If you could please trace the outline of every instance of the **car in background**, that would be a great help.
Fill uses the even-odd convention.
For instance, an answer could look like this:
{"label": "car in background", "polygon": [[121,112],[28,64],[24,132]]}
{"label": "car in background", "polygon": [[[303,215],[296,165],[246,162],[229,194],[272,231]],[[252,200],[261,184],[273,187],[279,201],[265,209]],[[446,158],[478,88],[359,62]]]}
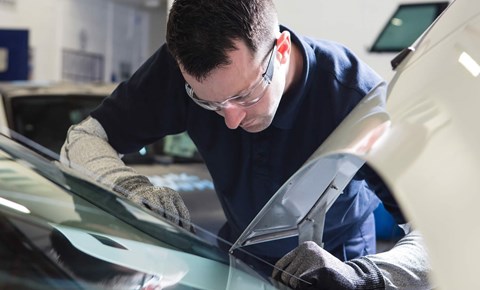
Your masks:
{"label": "car in background", "polygon": [[[67,131],[70,126],[78,123],[87,117],[115,88],[117,84],[113,83],[82,83],[60,82],[23,82],[12,82],[0,83],[0,128],[8,128],[33,142],[32,145],[39,144],[58,155],[65,140]],[[143,148],[138,152],[125,156],[124,161],[129,164],[153,163],[157,154],[163,153],[163,141]],[[168,163],[173,157],[180,158],[184,161],[199,161],[200,159],[196,152],[187,152],[188,148],[184,148],[184,151],[178,150],[169,156],[164,156],[163,161]],[[8,129],[5,134],[9,134]]]}
{"label": "car in background", "polygon": [[[105,84],[60,82],[10,82],[0,84],[0,131],[27,146],[32,148],[50,158],[56,159],[65,140],[68,128],[73,124],[79,123],[115,89],[116,84],[112,83]],[[154,185],[161,186],[167,186],[179,192],[190,210],[192,219],[197,225],[214,233],[218,232],[226,219],[215,192],[212,180],[207,169],[188,135],[184,134],[169,136],[158,142],[145,147],[138,152],[125,155],[122,160],[138,172],[147,176]]]}
{"label": "car in background", "polygon": [[[299,239],[314,239],[321,245],[321,237],[311,235],[311,214],[324,211],[361,166],[366,163],[381,177],[398,202],[405,216],[422,235],[428,250],[432,269],[430,281],[433,288],[444,289],[480,289],[477,262],[480,258],[477,248],[480,243],[479,211],[480,193],[476,182],[480,174],[480,119],[478,111],[480,104],[480,2],[476,0],[454,0],[436,21],[410,46],[391,61],[396,73],[387,90],[380,86],[368,94],[319,148],[308,162],[281,188],[234,245],[233,249],[245,247],[260,240],[273,240],[279,236],[299,234]],[[378,104],[382,103],[386,93],[386,110],[378,110]],[[313,191],[309,184],[317,185]]]}
{"label": "car in background", "polygon": [[13,82],[0,84],[0,127],[10,129],[58,154],[66,136],[67,131],[70,125],[78,123],[88,116],[91,111],[115,88],[114,84],[79,84],[40,82]]}
{"label": "car in background", "polygon": [[63,166],[58,162],[45,157],[0,134],[0,252],[2,262],[0,266],[0,289],[210,289],[289,289],[283,285],[262,274],[215,245],[151,212],[137,206],[121,196]]}

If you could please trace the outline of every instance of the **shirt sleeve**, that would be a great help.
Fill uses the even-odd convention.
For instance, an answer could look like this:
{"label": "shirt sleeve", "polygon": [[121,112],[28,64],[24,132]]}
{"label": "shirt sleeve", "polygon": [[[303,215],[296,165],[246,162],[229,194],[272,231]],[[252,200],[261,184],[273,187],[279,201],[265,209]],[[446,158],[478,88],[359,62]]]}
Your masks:
{"label": "shirt sleeve", "polygon": [[427,250],[424,244],[421,236],[419,232],[415,230],[411,231],[409,225],[405,225],[406,231],[406,235],[390,250],[379,254],[364,256],[374,263],[380,270],[384,278],[386,289],[432,289],[429,279],[430,267]]}
{"label": "shirt sleeve", "polygon": [[186,130],[187,109],[190,104],[184,88],[185,83],[177,64],[164,45],[151,56],[129,79],[119,84],[112,94],[103,101],[101,105],[92,112],[91,116],[97,120],[105,130],[110,144],[118,152],[124,154],[136,151],[146,145],[154,142],[167,135],[180,133]]}

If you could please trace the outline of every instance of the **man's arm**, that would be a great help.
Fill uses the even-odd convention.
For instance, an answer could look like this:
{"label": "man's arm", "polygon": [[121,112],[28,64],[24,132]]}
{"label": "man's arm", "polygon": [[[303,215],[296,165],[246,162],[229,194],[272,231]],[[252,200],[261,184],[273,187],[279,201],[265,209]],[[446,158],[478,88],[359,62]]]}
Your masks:
{"label": "man's arm", "polygon": [[134,202],[164,216],[168,219],[175,223],[180,224],[185,228],[190,229],[190,215],[179,194],[175,191],[169,188],[163,187],[158,187],[151,184],[148,178],[137,173],[131,168],[125,165],[116,151],[108,142],[107,134],[99,122],[93,118],[89,117],[77,125],[71,126],[68,131],[66,141],[62,147],[60,161],[64,164],[70,167],[78,170],[125,196]]}
{"label": "man's arm", "polygon": [[409,226],[405,225],[407,234],[389,251],[373,255],[369,255],[365,257],[374,263],[378,267],[382,274],[385,282],[385,289],[431,289],[429,281],[430,265],[427,252],[421,236],[418,231],[411,231]]}
{"label": "man's arm", "polygon": [[[428,278],[430,268],[426,249],[418,232],[413,231],[406,234],[393,248],[386,252],[358,258],[343,262],[327,252],[313,242],[305,242],[278,261],[272,276],[295,289],[431,289]],[[310,283],[310,285],[278,270],[283,270]]]}

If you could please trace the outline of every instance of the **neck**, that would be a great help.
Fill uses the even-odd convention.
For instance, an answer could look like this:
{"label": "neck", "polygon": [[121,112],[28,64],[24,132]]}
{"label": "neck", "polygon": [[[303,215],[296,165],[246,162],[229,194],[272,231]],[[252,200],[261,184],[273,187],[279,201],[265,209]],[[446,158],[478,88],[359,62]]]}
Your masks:
{"label": "neck", "polygon": [[290,58],[289,66],[287,74],[285,86],[284,93],[286,92],[292,87],[300,80],[303,68],[303,58],[301,53],[300,52],[298,47],[293,43],[292,44],[292,48]]}

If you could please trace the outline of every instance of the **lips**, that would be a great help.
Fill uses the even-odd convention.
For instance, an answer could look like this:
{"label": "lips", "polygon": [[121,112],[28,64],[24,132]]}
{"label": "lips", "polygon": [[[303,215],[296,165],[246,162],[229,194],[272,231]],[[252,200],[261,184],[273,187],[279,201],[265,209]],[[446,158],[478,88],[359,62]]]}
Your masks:
{"label": "lips", "polygon": [[252,120],[247,122],[242,122],[240,125],[240,127],[245,128],[247,128],[251,126],[253,122]]}

